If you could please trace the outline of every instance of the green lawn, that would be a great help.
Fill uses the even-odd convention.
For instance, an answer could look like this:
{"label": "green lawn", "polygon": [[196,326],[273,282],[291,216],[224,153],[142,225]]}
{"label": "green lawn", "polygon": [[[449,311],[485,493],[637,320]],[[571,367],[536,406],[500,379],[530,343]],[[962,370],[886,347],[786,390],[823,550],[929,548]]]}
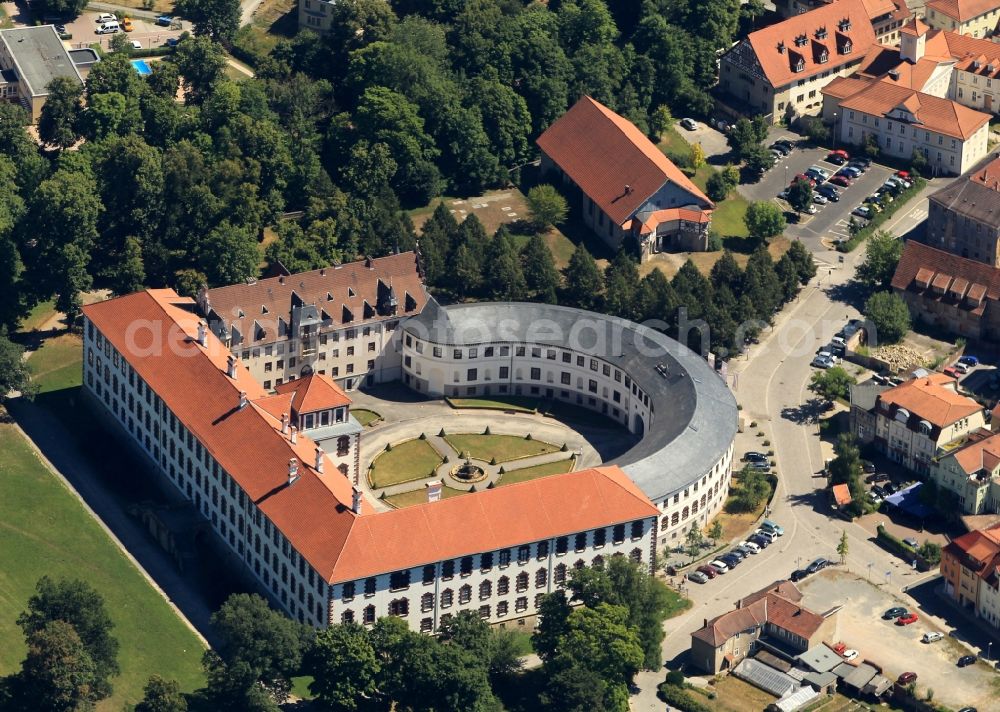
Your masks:
{"label": "green lawn", "polygon": [[510,435],[460,434],[448,434],[445,439],[458,453],[468,453],[471,458],[487,461],[494,459],[499,463],[513,460],[557,451],[561,447],[549,443],[537,440],[529,440],[523,437]]}
{"label": "green lawn", "polygon": [[[397,508],[403,508],[426,503],[427,499],[426,487],[422,487],[411,491],[385,497],[383,501]],[[442,499],[446,499],[457,496],[468,494],[467,491],[455,489],[447,486],[442,487]]]}
{"label": "green lawn", "polygon": [[692,605],[692,601],[678,593],[673,589],[667,588],[667,593],[668,603],[666,607],[667,614],[666,619],[672,618],[689,609]]}
{"label": "green lawn", "polygon": [[683,138],[675,126],[670,126],[664,133],[658,146],[663,152],[669,156],[683,156],[690,157],[692,150],[691,144]]}
{"label": "green lawn", "polygon": [[498,482],[498,486],[509,485],[528,481],[555,474],[559,474],[572,471],[575,458],[571,457],[566,459],[511,471],[504,473]]}
{"label": "green lawn", "polygon": [[369,479],[373,488],[385,487],[431,476],[443,460],[436,450],[424,440],[413,439],[392,446],[392,450],[383,453],[376,457],[369,472]]}
{"label": "green lawn", "polygon": [[445,398],[446,402],[453,408],[488,409],[497,410],[506,410],[529,413],[535,412],[538,406],[538,400],[533,398],[512,396],[508,397],[497,396],[493,398]]}
{"label": "green lawn", "polygon": [[[38,329],[55,314],[54,302],[50,300],[36,305],[22,321],[20,331],[28,332]],[[3,9],[0,9],[1,14]]]}
{"label": "green lawn", "polygon": [[82,342],[78,336],[66,334],[46,340],[39,350],[29,356],[28,362],[33,374],[33,378],[39,386],[41,393],[48,393],[77,387],[82,384]]}
{"label": "green lawn", "polygon": [[366,426],[382,419],[382,416],[378,413],[374,411],[366,409],[351,409],[350,413],[362,426]]}
{"label": "green lawn", "polygon": [[[712,214],[712,229],[725,238],[734,237],[744,238],[749,236],[744,220],[749,203],[734,190],[728,198],[718,203],[716,208]],[[744,252],[748,250],[738,250]]]}
{"label": "green lawn", "polygon": [[10,29],[14,27],[13,22],[4,9],[0,6],[0,29]]}
{"label": "green lawn", "polygon": [[201,643],[113,543],[72,494],[41,463],[14,427],[0,424],[0,558],[0,640],[6,641],[0,650],[0,675],[16,671],[25,652],[22,635],[15,622],[41,575],[81,578],[103,594],[115,626],[114,633],[120,643],[119,661],[122,672],[114,681],[114,696],[99,706],[101,710],[121,710],[125,704],[138,702],[148,676],[153,673],[177,680],[188,692],[203,684],[200,661],[203,650]]}

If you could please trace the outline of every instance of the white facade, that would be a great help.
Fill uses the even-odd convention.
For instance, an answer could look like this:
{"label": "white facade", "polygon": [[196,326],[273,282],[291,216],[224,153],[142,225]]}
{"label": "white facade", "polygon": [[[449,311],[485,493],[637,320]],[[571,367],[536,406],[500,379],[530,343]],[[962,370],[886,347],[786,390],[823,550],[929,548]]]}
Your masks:
{"label": "white facade", "polygon": [[[417,391],[432,396],[450,396],[517,395],[560,400],[601,413],[641,437],[656,425],[648,395],[629,373],[602,358],[561,347],[511,342],[479,344],[475,346],[454,346],[421,339],[403,330],[403,382]],[[693,472],[685,486],[652,501],[662,512],[658,527],[658,545],[679,545],[692,526],[702,527],[722,509],[729,491],[734,445],[730,442],[707,472]]]}
{"label": "white facade", "polygon": [[927,421],[922,421],[917,428],[911,428],[908,423],[911,414],[900,407],[893,418],[878,412],[876,423],[876,440],[891,460],[902,464],[909,469],[920,474],[929,474],[934,456],[942,446],[983,427],[984,419],[982,410],[969,417],[962,418],[944,427],[937,429]]}

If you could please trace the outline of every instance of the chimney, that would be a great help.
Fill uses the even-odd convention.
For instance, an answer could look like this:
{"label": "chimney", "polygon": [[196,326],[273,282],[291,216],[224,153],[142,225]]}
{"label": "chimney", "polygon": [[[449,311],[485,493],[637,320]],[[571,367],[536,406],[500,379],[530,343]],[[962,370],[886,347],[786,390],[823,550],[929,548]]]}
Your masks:
{"label": "chimney", "polygon": [[197,340],[198,344],[204,347],[207,343],[207,326],[204,321],[199,321],[197,327]]}
{"label": "chimney", "polygon": [[288,413],[282,413],[281,418],[281,432],[283,435],[288,433],[289,423]]}
{"label": "chimney", "polygon": [[247,404],[247,395],[245,391],[241,391],[239,395],[239,409],[244,409]]}
{"label": "chimney", "polygon": [[227,375],[232,379],[236,380],[236,359],[234,355],[229,355],[227,361]]}
{"label": "chimney", "polygon": [[315,468],[318,473],[323,474],[323,468],[324,452],[322,448],[317,445],[315,452]]}
{"label": "chimney", "polygon": [[298,462],[296,458],[290,458],[288,465],[288,485],[292,485],[296,481],[299,479],[298,470]]}
{"label": "chimney", "polygon": [[295,445],[297,441],[297,430],[296,426],[291,426],[290,431],[290,442]]}
{"label": "chimney", "polygon": [[427,493],[427,502],[436,502],[441,500],[443,485],[442,481],[438,480],[426,483]]}
{"label": "chimney", "polygon": [[353,488],[352,505],[352,511],[356,514],[360,514],[361,512],[362,492],[356,487]]}

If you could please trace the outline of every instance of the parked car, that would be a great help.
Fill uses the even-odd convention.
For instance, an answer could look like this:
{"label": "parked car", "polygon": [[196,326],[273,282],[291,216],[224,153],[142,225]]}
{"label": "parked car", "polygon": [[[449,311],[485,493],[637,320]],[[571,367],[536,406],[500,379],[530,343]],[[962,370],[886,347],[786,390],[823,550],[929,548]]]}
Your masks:
{"label": "parked car", "polygon": [[911,537],[902,538],[902,542],[907,545],[916,550],[920,546],[918,542],[915,538]]}
{"label": "parked car", "polygon": [[977,662],[977,657],[973,655],[965,655],[960,657],[957,663],[957,667],[964,667],[973,665]]}
{"label": "parked car", "polygon": [[889,495],[895,494],[899,490],[892,482],[886,482],[882,487],[885,492]]}
{"label": "parked car", "polygon": [[749,551],[753,554],[759,553],[761,549],[759,545],[751,541],[744,541],[739,545]]}
{"label": "parked car", "polygon": [[95,24],[101,24],[111,22],[117,22],[118,18],[115,14],[108,13],[104,13],[98,15],[95,19]]}
{"label": "parked car", "polygon": [[779,524],[769,519],[764,519],[761,523],[761,529],[779,536],[783,536],[785,530]]}
{"label": "parked car", "polygon": [[829,179],[829,182],[842,187],[848,187],[852,185],[852,181],[845,176],[841,175],[836,175]]}
{"label": "parked car", "polygon": [[867,493],[868,499],[876,505],[880,505],[883,501],[883,497],[873,491]]}
{"label": "parked car", "polygon": [[846,163],[847,159],[842,156],[838,154],[832,153],[827,156],[825,160],[836,165],[842,165]]}
{"label": "parked car", "polygon": [[954,370],[960,374],[966,374],[970,372],[972,368],[968,365],[959,362],[953,365]]}
{"label": "parked car", "polygon": [[132,20],[128,17],[124,17],[121,23],[121,27],[123,31],[127,33],[132,32],[134,28],[132,22]]}
{"label": "parked car", "polygon": [[766,537],[758,534],[754,534],[748,537],[748,543],[752,543],[758,545],[762,549],[764,549],[772,543],[772,541]]}
{"label": "parked car", "polygon": [[834,149],[830,151],[830,155],[839,155],[846,159],[850,159],[850,155],[846,150],[842,149]]}
{"label": "parked car", "polygon": [[972,355],[965,355],[959,359],[959,363],[972,367],[978,366],[980,363],[979,357]]}
{"label": "parked car", "polygon": [[807,571],[801,569],[797,569],[791,573],[789,578],[792,582],[796,582],[800,581],[805,578],[809,575]]}
{"label": "parked car", "polygon": [[886,620],[895,619],[908,614],[907,608],[902,607],[893,607],[888,609],[883,613],[882,618]]}
{"label": "parked car", "polygon": [[811,363],[813,367],[824,369],[830,368],[836,365],[837,361],[836,357],[828,351],[822,351],[815,356]]}
{"label": "parked car", "polygon": [[831,562],[824,558],[820,557],[811,562],[806,568],[806,571],[811,574],[816,573],[829,566]]}
{"label": "parked car", "polygon": [[875,465],[871,462],[867,460],[862,459],[860,462],[863,473],[868,474],[872,474],[876,472]]}
{"label": "parked car", "polygon": [[827,179],[827,177],[811,168],[804,173],[808,178],[814,181],[814,185],[823,184]]}
{"label": "parked car", "polygon": [[943,639],[944,635],[942,633],[934,631],[936,632],[926,632],[922,637],[922,642],[927,643],[932,643]]}
{"label": "parked car", "polygon": [[871,493],[878,496],[879,498],[884,499],[886,494],[882,487],[878,485],[874,485],[871,489]]}
{"label": "parked car", "polygon": [[726,563],[718,559],[711,561],[708,565],[716,569],[717,573],[722,574],[726,573],[729,569]]}
{"label": "parked car", "polygon": [[859,157],[857,156],[853,158],[852,157],[851,162],[856,164],[861,165],[866,169],[870,167],[872,160],[866,157]]}
{"label": "parked car", "polygon": [[739,547],[736,547],[727,554],[733,556],[741,562],[747,557],[747,554],[739,549]]}
{"label": "parked car", "polygon": [[816,189],[816,192],[832,202],[839,202],[840,198],[838,191],[828,184],[823,184]]}
{"label": "parked car", "polygon": [[129,42],[132,49],[139,50],[143,49],[142,43],[137,40],[133,40]]}
{"label": "parked car", "polygon": [[766,454],[758,451],[748,451],[740,458],[744,461],[759,460],[767,460]]}
{"label": "parked car", "polygon": [[769,146],[770,149],[778,152],[785,156],[789,155],[792,149],[790,144],[786,142],[780,141],[776,141]]}
{"label": "parked car", "polygon": [[698,570],[688,573],[687,578],[692,581],[701,584],[707,583],[709,581],[709,577],[701,571]]}
{"label": "parked car", "polygon": [[729,569],[733,569],[740,564],[742,560],[738,557],[729,552],[730,553],[723,554],[718,557],[718,560],[724,562]]}
{"label": "parked car", "polygon": [[824,179],[828,179],[832,174],[832,172],[826,169],[821,166],[813,164],[806,172],[807,174],[811,172],[815,173],[819,175]]}
{"label": "parked car", "polygon": [[120,25],[116,22],[108,22],[103,24],[98,25],[95,30],[95,34],[111,34],[116,33],[120,31]]}
{"label": "parked car", "polygon": [[902,626],[909,625],[916,622],[918,618],[917,614],[910,612],[905,615],[901,616],[896,620],[896,624]]}
{"label": "parked car", "polygon": [[766,461],[750,461],[747,465],[751,470],[755,470],[765,472],[770,470],[770,464]]}
{"label": "parked car", "polygon": [[65,25],[59,24],[58,24],[54,26],[56,31],[59,35],[63,35],[68,34]]}
{"label": "parked car", "polygon": [[170,47],[175,47],[177,46],[179,42],[178,38],[174,37],[171,37],[166,40],[165,44]]}
{"label": "parked car", "polygon": [[902,685],[907,685],[912,683],[917,680],[917,674],[914,672],[904,672],[897,677],[897,682]]}
{"label": "parked car", "polygon": [[173,16],[164,14],[156,18],[155,24],[159,26],[168,27],[172,26],[173,20]]}
{"label": "parked car", "polygon": [[808,181],[812,187],[816,187],[816,181],[808,175],[804,174],[798,174],[792,178],[791,184],[801,180]]}
{"label": "parked car", "polygon": [[708,565],[703,565],[695,569],[699,572],[705,575],[710,579],[713,579],[719,575],[719,571],[716,569]]}
{"label": "parked car", "polygon": [[873,212],[868,206],[862,205],[854,209],[851,214],[865,219],[869,219],[873,216]]}
{"label": "parked car", "polygon": [[680,121],[680,125],[684,128],[692,131],[697,129],[697,123],[693,119],[689,118],[684,118]]}
{"label": "parked car", "polygon": [[758,536],[765,538],[769,542],[767,543],[772,543],[777,540],[778,535],[777,534],[759,527],[754,533]]}
{"label": "parked car", "polygon": [[823,195],[819,193],[815,193],[813,196],[813,202],[820,205],[825,205],[829,203],[829,199]]}
{"label": "parked car", "polygon": [[842,653],[842,657],[849,662],[853,660],[859,656],[859,651],[852,649],[847,649]]}

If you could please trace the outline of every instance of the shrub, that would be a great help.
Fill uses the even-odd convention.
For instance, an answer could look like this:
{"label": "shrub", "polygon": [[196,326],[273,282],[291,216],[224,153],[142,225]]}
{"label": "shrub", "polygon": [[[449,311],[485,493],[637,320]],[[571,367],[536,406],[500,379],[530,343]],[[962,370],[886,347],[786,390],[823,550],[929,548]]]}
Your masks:
{"label": "shrub", "polygon": [[533,438],[530,432],[525,436],[525,440],[532,440]]}
{"label": "shrub", "polygon": [[444,428],[442,427],[439,432],[438,435],[438,437],[446,437],[446,432]]}
{"label": "shrub", "polygon": [[496,465],[497,463],[496,456],[492,457],[489,464],[492,465]]}
{"label": "shrub", "polygon": [[665,684],[679,687],[683,687],[685,683],[685,679],[683,673],[678,670],[671,670],[666,674]]}
{"label": "shrub", "polygon": [[692,698],[689,693],[680,687],[663,683],[658,688],[658,697],[672,707],[685,712],[711,712],[710,708],[706,705]]}
{"label": "shrub", "polygon": [[491,430],[489,426],[487,425],[485,429],[483,434],[489,436],[487,435],[491,435]]}
{"label": "shrub", "polygon": [[421,432],[419,436],[419,439],[422,440],[426,440],[426,434],[423,432]]}
{"label": "shrub", "polygon": [[721,172],[714,172],[708,179],[706,185],[706,193],[711,200],[718,202],[724,200],[728,195],[730,188],[725,178]]}
{"label": "shrub", "polygon": [[561,448],[560,449],[561,452],[566,452],[568,451],[568,447],[567,443],[564,442]]}
{"label": "shrub", "polygon": [[385,447],[385,451],[389,453],[392,449],[392,447],[391,443],[387,443]]}
{"label": "shrub", "polygon": [[710,230],[708,241],[707,251],[714,252],[720,251],[723,249],[724,245],[722,237],[715,230]]}

